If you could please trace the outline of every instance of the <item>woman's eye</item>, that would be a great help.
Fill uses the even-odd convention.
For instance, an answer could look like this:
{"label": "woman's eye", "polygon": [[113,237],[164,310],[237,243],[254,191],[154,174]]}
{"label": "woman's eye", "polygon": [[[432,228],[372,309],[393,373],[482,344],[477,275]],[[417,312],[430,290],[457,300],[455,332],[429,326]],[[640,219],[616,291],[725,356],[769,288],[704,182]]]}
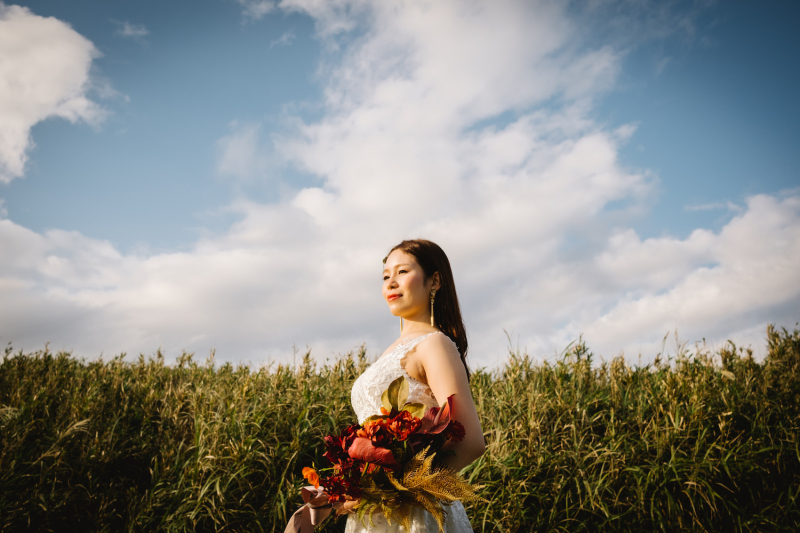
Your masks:
{"label": "woman's eye", "polygon": [[388,280],[388,276],[384,276],[383,279],[384,281]]}
{"label": "woman's eye", "polygon": [[407,271],[405,270],[400,270],[399,273],[407,273]]}

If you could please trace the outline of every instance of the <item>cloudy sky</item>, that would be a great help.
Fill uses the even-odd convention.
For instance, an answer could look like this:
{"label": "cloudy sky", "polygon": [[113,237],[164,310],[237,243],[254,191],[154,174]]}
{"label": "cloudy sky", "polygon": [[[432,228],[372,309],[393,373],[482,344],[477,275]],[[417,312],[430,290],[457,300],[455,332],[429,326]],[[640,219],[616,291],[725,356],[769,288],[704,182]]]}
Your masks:
{"label": "cloudy sky", "polygon": [[800,41],[798,2],[451,0],[200,0],[101,2],[46,0],[0,4],[0,340],[19,349],[66,349],[84,357],[163,352],[171,359],[184,350],[237,362],[291,361],[294,345],[323,359],[365,343],[373,357],[396,338],[399,325],[381,299],[381,258],[402,238],[425,237],[440,243],[451,259],[469,334],[472,366],[492,366],[504,361],[509,340],[537,356],[551,357],[581,335],[599,356],[651,360],[671,331],[690,344],[703,339],[716,346],[728,339],[763,350],[766,323],[792,327],[800,318]]}

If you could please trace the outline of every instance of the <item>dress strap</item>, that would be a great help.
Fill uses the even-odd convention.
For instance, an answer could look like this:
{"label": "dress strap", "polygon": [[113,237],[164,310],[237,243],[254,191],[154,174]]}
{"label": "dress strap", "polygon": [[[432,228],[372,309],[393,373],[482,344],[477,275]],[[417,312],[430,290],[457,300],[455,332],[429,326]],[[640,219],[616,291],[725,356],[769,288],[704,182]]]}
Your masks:
{"label": "dress strap", "polygon": [[437,333],[442,333],[437,331],[431,333],[416,337],[410,340],[406,343],[402,343],[398,346],[401,347],[400,353],[405,353],[409,351],[409,350],[417,345],[423,340],[428,337]]}

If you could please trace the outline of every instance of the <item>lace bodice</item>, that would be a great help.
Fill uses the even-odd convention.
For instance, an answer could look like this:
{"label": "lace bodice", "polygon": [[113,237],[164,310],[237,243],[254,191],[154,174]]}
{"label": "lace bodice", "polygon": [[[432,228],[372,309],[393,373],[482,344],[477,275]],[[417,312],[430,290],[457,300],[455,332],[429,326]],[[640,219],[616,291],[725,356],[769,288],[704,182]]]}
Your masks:
{"label": "lace bodice", "polygon": [[409,384],[409,392],[408,401],[421,403],[427,407],[438,406],[437,400],[427,385],[411,377],[401,365],[402,358],[413,348],[426,338],[440,332],[435,332],[414,338],[404,343],[400,343],[390,352],[384,355],[374,363],[354,382],[351,393],[351,403],[361,425],[367,417],[380,413],[382,392],[386,390],[391,382],[401,376],[405,376]]}
{"label": "lace bodice", "polygon": [[[393,380],[401,376],[405,376],[409,384],[408,402],[421,403],[427,407],[439,406],[429,386],[410,376],[401,365],[402,358],[412,349],[429,336],[440,332],[435,332],[414,338],[404,343],[399,344],[390,352],[382,356],[374,363],[354,382],[351,393],[351,403],[361,425],[367,417],[380,413],[382,394]],[[430,513],[420,508],[413,508],[411,530],[407,531],[395,522],[389,524],[380,512],[373,515],[373,524],[364,525],[352,514],[348,515],[345,533],[433,533],[439,531],[438,526]],[[472,533],[472,528],[464,508],[459,500],[445,507],[445,533]]]}

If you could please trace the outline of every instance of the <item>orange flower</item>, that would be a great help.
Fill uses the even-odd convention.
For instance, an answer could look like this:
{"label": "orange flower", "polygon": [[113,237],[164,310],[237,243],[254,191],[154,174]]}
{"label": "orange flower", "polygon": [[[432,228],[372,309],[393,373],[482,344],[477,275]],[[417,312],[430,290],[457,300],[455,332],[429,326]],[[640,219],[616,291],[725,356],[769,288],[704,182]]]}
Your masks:
{"label": "orange flower", "polygon": [[385,427],[389,421],[385,418],[377,418],[364,422],[363,427],[365,430],[373,426]]}
{"label": "orange flower", "polygon": [[379,418],[365,422],[362,429],[358,430],[357,436],[370,439],[373,444],[377,446],[387,446],[390,444],[392,436],[388,429],[388,421],[383,418]]}
{"label": "orange flower", "polygon": [[319,489],[319,476],[317,472],[312,468],[304,467],[302,471],[303,477],[308,480],[308,482],[313,484],[315,488]]}
{"label": "orange flower", "polygon": [[404,441],[421,426],[421,420],[407,411],[402,411],[390,421],[388,425],[389,431],[395,435],[399,441]]}

